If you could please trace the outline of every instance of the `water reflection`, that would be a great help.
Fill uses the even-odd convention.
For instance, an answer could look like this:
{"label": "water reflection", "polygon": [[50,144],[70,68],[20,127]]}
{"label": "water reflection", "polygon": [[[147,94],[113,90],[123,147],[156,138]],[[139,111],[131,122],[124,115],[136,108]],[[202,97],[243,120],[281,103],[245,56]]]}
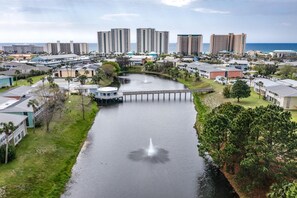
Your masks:
{"label": "water reflection", "polygon": [[[197,194],[198,198],[214,198],[212,197],[219,198],[240,198],[234,190],[231,190],[232,188],[228,181],[227,180],[217,167],[213,165],[207,160],[205,160],[205,166],[203,174],[197,179],[199,189],[198,187]],[[230,188],[230,191],[226,191],[225,189],[221,188],[221,186],[227,186]]]}

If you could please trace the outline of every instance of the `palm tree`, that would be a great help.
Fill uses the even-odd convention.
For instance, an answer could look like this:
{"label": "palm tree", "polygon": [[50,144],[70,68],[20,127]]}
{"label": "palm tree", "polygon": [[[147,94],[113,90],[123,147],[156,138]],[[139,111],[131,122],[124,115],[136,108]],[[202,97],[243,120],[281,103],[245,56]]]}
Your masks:
{"label": "palm tree", "polygon": [[72,77],[68,76],[64,79],[68,82],[68,98],[70,94],[70,82],[72,81]]}
{"label": "palm tree", "polygon": [[18,77],[21,72],[19,70],[15,70],[16,84],[17,86]]}
{"label": "palm tree", "polygon": [[5,160],[5,164],[9,163],[8,162],[8,151],[9,141],[8,139],[10,134],[13,133],[13,132],[15,129],[16,128],[12,122],[4,123],[6,122],[1,122],[0,125],[1,126],[3,127],[0,129],[0,132],[4,132],[6,136],[6,147]]}
{"label": "palm tree", "polygon": [[83,85],[86,83],[87,77],[84,75],[80,75],[78,78],[82,86]]}
{"label": "palm tree", "polygon": [[44,87],[45,77],[42,77],[40,80],[42,81]]}
{"label": "palm tree", "polygon": [[33,83],[33,79],[32,78],[28,78],[27,81],[30,85],[31,87]]}
{"label": "palm tree", "polygon": [[261,92],[261,87],[263,87],[264,83],[261,81],[260,81],[256,84],[260,87],[258,88],[259,90],[259,98],[260,100]]}
{"label": "palm tree", "polygon": [[84,73],[86,76],[90,73],[89,70],[85,69]]}
{"label": "palm tree", "polygon": [[48,75],[47,80],[51,85],[54,81],[54,78],[50,76],[49,77]]}
{"label": "palm tree", "polygon": [[[30,107],[32,106],[33,110],[34,115],[37,110],[37,108],[39,105],[38,101],[35,99],[30,99],[28,102],[27,106]],[[34,129],[35,127],[35,114],[34,116]]]}

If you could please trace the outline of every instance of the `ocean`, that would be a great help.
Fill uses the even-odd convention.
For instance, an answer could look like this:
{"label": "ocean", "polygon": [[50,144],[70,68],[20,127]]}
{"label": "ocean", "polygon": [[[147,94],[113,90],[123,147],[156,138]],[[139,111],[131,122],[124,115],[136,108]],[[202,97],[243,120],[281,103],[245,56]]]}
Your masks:
{"label": "ocean", "polygon": [[[297,51],[297,43],[247,43],[246,46],[246,51],[253,50],[257,50],[261,51],[265,53],[271,52],[275,50],[293,50]],[[171,53],[176,52],[176,43],[169,43],[169,52]],[[89,51],[97,51],[97,43],[89,43]],[[209,50],[209,43],[204,43],[203,46],[203,52],[208,52]],[[136,43],[131,43],[131,51],[136,51]],[[15,44],[17,43],[0,43],[0,49],[2,49],[2,46]],[[40,46],[44,46],[46,44],[44,43],[28,43]]]}

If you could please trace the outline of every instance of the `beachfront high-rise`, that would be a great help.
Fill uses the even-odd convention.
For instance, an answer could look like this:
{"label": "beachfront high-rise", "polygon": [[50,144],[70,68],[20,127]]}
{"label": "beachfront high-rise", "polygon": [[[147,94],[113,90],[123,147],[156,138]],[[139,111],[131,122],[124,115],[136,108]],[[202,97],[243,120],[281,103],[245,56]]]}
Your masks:
{"label": "beachfront high-rise", "polygon": [[46,45],[46,49],[47,53],[54,55],[63,54],[76,54],[78,55],[87,54],[89,50],[88,48],[88,44],[86,43],[75,43],[72,41],[71,41],[68,43],[62,43],[59,41],[56,42],[58,43],[47,43]]}
{"label": "beachfront high-rise", "polygon": [[169,41],[169,32],[167,31],[155,31],[155,29],[153,28],[138,28],[137,31],[137,52],[139,53],[143,53],[155,51],[156,53],[160,54],[164,53],[168,53]]}
{"label": "beachfront high-rise", "polygon": [[97,32],[98,45],[98,49],[99,53],[103,53],[107,54],[112,53],[126,53],[131,50],[130,49],[130,29],[124,28],[113,28],[115,29],[111,29],[111,31],[101,31]]}
{"label": "beachfront high-rise", "polygon": [[112,51],[111,48],[111,32],[109,31],[99,31],[101,32],[97,32],[98,46],[98,52],[102,54],[102,53],[107,54],[108,54]]}
{"label": "beachfront high-rise", "polygon": [[169,42],[169,32],[167,31],[156,31],[155,34],[155,49],[154,51],[158,54],[168,54]]}
{"label": "beachfront high-rise", "polygon": [[177,53],[184,55],[197,55],[201,53],[202,52],[203,36],[200,34],[180,34],[178,35],[177,36]]}
{"label": "beachfront high-rise", "polygon": [[155,36],[155,29],[153,28],[138,28],[137,31],[137,52],[140,53],[150,52],[155,51],[155,44],[154,40]]}
{"label": "beachfront high-rise", "polygon": [[229,35],[218,35],[212,34],[210,38],[210,53],[213,54],[217,54],[220,52],[225,51],[232,52],[235,54],[241,55],[245,52],[246,40],[247,35],[243,33],[241,34],[235,35],[232,33],[227,34]]}
{"label": "beachfront high-rise", "polygon": [[116,29],[111,29],[111,48],[112,52],[121,53],[126,53],[130,51],[130,29],[124,28],[114,28]]}

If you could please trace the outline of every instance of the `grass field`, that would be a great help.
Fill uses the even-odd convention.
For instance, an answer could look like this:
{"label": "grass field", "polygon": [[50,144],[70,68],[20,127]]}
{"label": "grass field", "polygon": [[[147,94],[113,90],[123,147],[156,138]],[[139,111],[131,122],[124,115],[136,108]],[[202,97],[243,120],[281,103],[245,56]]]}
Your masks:
{"label": "grass field", "polygon": [[[1,164],[0,167],[0,197],[60,197],[71,174],[71,170],[76,160],[76,158],[91,126],[98,110],[96,104],[92,103],[86,106],[86,120],[82,119],[80,104],[80,96],[71,96],[71,102],[67,102],[66,107],[66,111],[62,113],[62,118],[59,114],[55,115],[50,127],[50,132],[46,133],[42,127],[35,130],[29,130],[27,135],[20,143],[17,147],[17,159],[7,165]],[[85,99],[87,104],[90,99]]]}
{"label": "grass field", "polygon": [[[14,86],[30,86],[30,83],[27,82],[27,79],[21,79],[16,82],[14,82]],[[33,81],[33,84],[39,81],[39,79],[40,81],[42,77],[46,77],[48,75],[40,75],[42,76],[37,76],[31,77]]]}

